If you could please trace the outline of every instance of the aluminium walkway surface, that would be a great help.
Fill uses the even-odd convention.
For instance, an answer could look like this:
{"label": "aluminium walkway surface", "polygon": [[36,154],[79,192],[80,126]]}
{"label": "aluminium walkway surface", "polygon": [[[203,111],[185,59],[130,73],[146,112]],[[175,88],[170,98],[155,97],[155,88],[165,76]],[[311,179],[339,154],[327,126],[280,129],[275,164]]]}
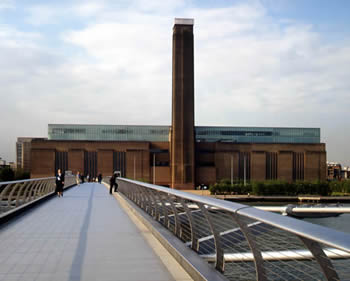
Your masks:
{"label": "aluminium walkway surface", "polygon": [[53,198],[4,225],[0,229],[0,280],[50,281],[81,280],[107,280],[151,281],[175,280],[158,256],[146,241],[140,230],[129,217],[121,207],[120,203],[111,195],[103,184],[91,183],[86,183],[66,191],[62,198]]}

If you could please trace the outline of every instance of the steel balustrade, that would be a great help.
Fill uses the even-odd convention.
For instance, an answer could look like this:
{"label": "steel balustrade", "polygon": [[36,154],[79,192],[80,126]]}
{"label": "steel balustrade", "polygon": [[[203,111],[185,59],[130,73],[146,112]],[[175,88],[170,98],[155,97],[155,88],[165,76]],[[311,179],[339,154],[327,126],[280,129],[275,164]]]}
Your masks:
{"label": "steel balustrade", "polygon": [[[3,213],[19,207],[25,204],[35,200],[46,195],[54,192],[55,188],[55,177],[51,177],[47,178],[42,178],[23,180],[3,182],[0,182],[0,213]],[[71,186],[75,184],[75,176],[65,176],[65,187]]]}
{"label": "steel balustrade", "polygon": [[331,229],[292,218],[256,209],[256,208],[240,204],[192,194],[176,190],[122,178],[118,178],[119,191],[145,211],[195,251],[204,259],[212,264],[230,280],[350,280],[350,235]]}

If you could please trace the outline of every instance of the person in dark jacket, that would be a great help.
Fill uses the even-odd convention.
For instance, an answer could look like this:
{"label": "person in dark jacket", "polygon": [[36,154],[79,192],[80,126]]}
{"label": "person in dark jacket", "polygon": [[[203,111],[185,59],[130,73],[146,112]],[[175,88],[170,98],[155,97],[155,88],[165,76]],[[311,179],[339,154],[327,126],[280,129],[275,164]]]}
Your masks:
{"label": "person in dark jacket", "polygon": [[101,172],[98,176],[98,181],[100,185],[102,181],[102,175]]}
{"label": "person in dark jacket", "polygon": [[114,172],[113,176],[110,179],[110,194],[112,194],[113,186],[114,188],[114,192],[117,192],[118,185],[116,181],[117,177],[117,172]]}
{"label": "person in dark jacket", "polygon": [[62,197],[63,195],[64,179],[64,175],[61,171],[61,169],[58,169],[56,176],[56,188],[55,192],[57,193],[58,197]]}

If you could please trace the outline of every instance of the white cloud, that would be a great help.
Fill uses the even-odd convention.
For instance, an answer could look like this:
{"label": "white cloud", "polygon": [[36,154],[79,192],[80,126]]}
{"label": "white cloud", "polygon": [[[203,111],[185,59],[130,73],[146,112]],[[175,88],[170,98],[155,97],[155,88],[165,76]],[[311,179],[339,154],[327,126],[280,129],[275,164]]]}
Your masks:
{"label": "white cloud", "polygon": [[[14,124],[21,124],[12,132],[12,142],[16,136],[31,135],[45,136],[47,123],[149,124],[171,124],[171,86],[172,26],[174,17],[193,17],[195,21],[195,75],[196,123],[202,125],[265,126],[294,126],[321,127],[325,140],[330,139],[329,147],[337,147],[337,140],[331,137],[333,121],[345,127],[350,116],[348,112],[350,83],[349,79],[350,41],[329,42],[310,25],[300,24],[294,21],[285,21],[282,25],[268,17],[264,6],[251,2],[226,8],[204,9],[189,7],[182,1],[135,1],[131,2],[86,1],[79,3],[75,2],[68,10],[48,6],[32,7],[32,24],[59,22],[61,16],[82,18],[91,17],[82,28],[63,29],[61,35],[62,45],[59,49],[45,47],[43,35],[32,32],[22,32],[7,26],[0,27],[0,82],[3,86],[0,95],[1,100],[0,109],[9,116],[12,125],[1,124],[0,131],[6,130]],[[344,138],[350,140],[350,135],[344,131]],[[335,149],[330,148],[332,155],[336,155]],[[341,146],[344,151],[350,152],[348,148]],[[343,151],[336,157],[342,157]]]}
{"label": "white cloud", "polygon": [[43,25],[52,24],[56,23],[58,19],[59,10],[56,10],[58,9],[53,7],[42,5],[37,5],[39,6],[34,6],[29,8],[29,15],[26,19],[27,22],[32,25],[37,26]]}
{"label": "white cloud", "polygon": [[8,9],[12,9],[16,6],[15,5],[13,0],[0,0],[0,11],[3,10]]}
{"label": "white cloud", "polygon": [[98,15],[101,12],[105,9],[106,1],[101,0],[99,1],[87,1],[77,4],[73,5],[71,8],[72,12],[74,13],[80,17],[89,17]]}

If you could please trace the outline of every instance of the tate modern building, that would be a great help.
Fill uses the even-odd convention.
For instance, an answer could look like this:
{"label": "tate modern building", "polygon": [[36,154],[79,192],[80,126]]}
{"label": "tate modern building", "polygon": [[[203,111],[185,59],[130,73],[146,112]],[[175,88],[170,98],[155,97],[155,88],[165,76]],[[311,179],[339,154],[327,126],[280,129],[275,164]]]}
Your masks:
{"label": "tate modern building", "polygon": [[172,121],[170,126],[89,125],[65,124],[48,124],[48,139],[33,139],[31,143],[31,178],[52,176],[58,168],[96,177],[99,173],[109,175],[118,170],[125,177],[180,189],[192,189],[199,184],[212,184],[222,179],[247,180],[264,180],[277,179],[289,181],[304,180],[326,180],[326,155],[325,144],[320,142],[320,128],[236,127],[194,126],[194,76],[193,19],[176,19],[173,29],[172,74]]}

